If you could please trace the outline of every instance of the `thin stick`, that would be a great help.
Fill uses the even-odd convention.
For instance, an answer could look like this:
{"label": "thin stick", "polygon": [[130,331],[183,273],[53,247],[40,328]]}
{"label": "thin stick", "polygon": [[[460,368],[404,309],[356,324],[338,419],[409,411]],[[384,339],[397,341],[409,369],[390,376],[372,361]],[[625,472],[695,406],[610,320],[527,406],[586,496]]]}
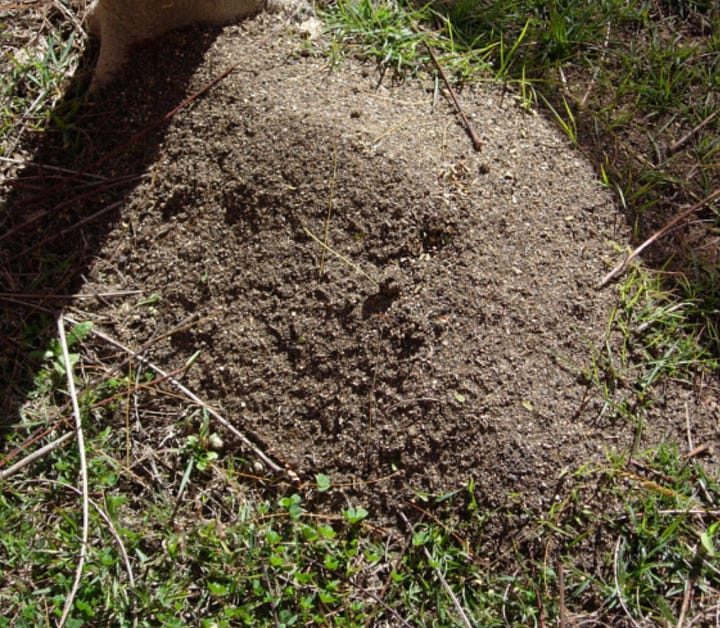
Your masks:
{"label": "thin stick", "polygon": [[60,313],[57,319],[57,326],[68,385],[68,392],[72,403],[80,464],[80,471],[82,494],[82,516],[83,520],[80,553],[73,585],[65,601],[63,612],[58,624],[60,628],[64,626],[69,616],[81,580],[88,548],[89,524],[89,506],[88,479],[84,437],[82,427],[80,411],[77,397],[64,327],[63,313]]}
{"label": "thin stick", "polygon": [[638,247],[626,256],[624,260],[614,267],[612,271],[606,275],[600,283],[600,287],[607,285],[613,278],[626,270],[631,261],[637,257],[641,252],[651,244],[666,234],[674,227],[685,220],[691,215],[720,196],[720,187],[706,197],[678,215],[667,223],[664,227],[657,231]]}
{"label": "thin stick", "polygon": [[63,445],[68,440],[75,435],[75,432],[67,432],[62,436],[40,448],[36,451],[28,455],[11,466],[4,470],[0,471],[0,481],[2,481],[13,475],[20,470],[31,463]]}
{"label": "thin stick", "polygon": [[471,123],[465,114],[460,104],[456,93],[449,81],[444,71],[432,49],[427,43],[426,45],[429,53],[449,92],[457,110],[466,128],[468,134],[472,142],[474,149],[478,151],[482,149],[482,142],[476,133]]}
{"label": "thin stick", "polygon": [[109,515],[97,504],[91,500],[89,501],[94,507],[107,526],[117,545],[124,563],[128,577],[128,581],[131,587],[135,588],[135,581],[129,557],[123,541],[116,529]]}
{"label": "thin stick", "polygon": [[[238,438],[242,443],[253,451],[271,470],[277,473],[284,473],[294,482],[300,480],[291,469],[284,469],[277,464],[262,451],[254,443],[214,409],[198,397],[176,379],[141,355],[103,333],[93,328],[92,333],[103,340],[127,353],[168,381],[188,398],[205,410],[222,425]],[[73,322],[68,316],[67,320]]]}

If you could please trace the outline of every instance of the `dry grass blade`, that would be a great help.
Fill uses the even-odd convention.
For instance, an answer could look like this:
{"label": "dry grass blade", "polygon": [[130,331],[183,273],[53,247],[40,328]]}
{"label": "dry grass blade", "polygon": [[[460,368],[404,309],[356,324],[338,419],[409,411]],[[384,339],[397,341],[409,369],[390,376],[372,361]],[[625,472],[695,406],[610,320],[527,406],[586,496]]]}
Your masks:
{"label": "dry grass blade", "polygon": [[71,399],[76,425],[75,425],[80,463],[80,471],[82,490],[82,534],[79,559],[72,588],[66,599],[61,618],[57,626],[64,626],[69,616],[82,576],[87,553],[89,529],[89,509],[88,478],[85,445],[80,412],[72,371],[72,365],[69,355],[67,342],[64,327],[64,319],[62,313],[57,318],[57,325],[63,360],[66,372],[69,394]]}
{"label": "dry grass blade", "polygon": [[[457,597],[453,592],[439,568],[435,566],[435,571],[443,587],[448,595],[451,599],[461,618],[464,625],[468,628],[473,628],[473,625],[470,621],[464,609],[460,603]],[[426,547],[422,547],[429,564],[432,564],[432,557]]]}
{"label": "dry grass blade", "polygon": [[[324,228],[324,241],[328,247],[329,239],[330,223],[335,204],[335,198],[337,178],[337,145],[335,145],[333,151],[333,169],[332,178],[330,182],[330,189],[328,205]],[[326,248],[323,249],[319,266],[319,274],[321,277],[324,273],[324,268],[326,252]]]}
{"label": "dry grass blade", "polygon": [[676,628],[680,628],[683,626],[687,612],[689,607],[691,594],[694,588],[694,583],[692,579],[688,579],[688,580],[685,584],[685,591],[684,591],[682,604],[676,626]]}
{"label": "dry grass blade", "polygon": [[[400,615],[396,609],[389,605],[377,594],[368,588],[361,585],[354,581],[346,575],[337,571],[333,571],[334,574],[345,581],[350,583],[359,591],[371,598],[391,614],[396,623],[391,624],[408,628],[412,628],[412,625]],[[326,567],[321,563],[312,559],[311,562],[317,566],[322,568]],[[372,618],[367,621],[371,622]]]}
{"label": "dry grass blade", "polygon": [[[89,498],[89,504],[94,508],[98,515],[104,522],[118,547],[122,559],[128,576],[128,581],[131,587],[135,588],[135,579],[127,550],[121,537],[108,514],[93,500]],[[56,483],[76,493],[80,493],[76,487],[58,482]]]}
{"label": "dry grass blade", "polygon": [[600,62],[593,73],[591,80],[579,104],[580,108],[585,107],[592,91],[596,86],[601,67],[604,62],[608,52],[609,46],[612,23],[609,20],[606,27],[604,43],[601,48],[602,52],[600,58]]}
{"label": "dry grass blade", "polygon": [[[377,601],[384,605],[385,601],[385,597],[393,579],[393,575],[399,573],[399,568],[412,542],[412,534],[410,530],[407,534],[401,550],[392,562],[392,568],[388,570],[388,573],[384,583],[377,595]],[[365,624],[365,628],[370,628],[373,624],[373,618],[369,617]]]}
{"label": "dry grass blade", "polygon": [[[452,601],[462,620],[462,623],[468,628],[473,628],[473,625],[467,616],[467,614],[449,585],[443,574],[436,565],[434,569],[444,589]],[[430,553],[426,547],[422,547],[429,565],[433,565],[434,562]],[[413,530],[409,521],[403,512],[399,511],[400,516],[409,530]]]}
{"label": "dry grass blade", "polygon": [[379,282],[374,279],[369,274],[364,271],[356,264],[349,259],[338,252],[321,240],[308,229],[304,226],[303,228],[306,234],[313,240],[322,246],[324,251],[325,250],[329,252],[348,265],[361,275],[366,278],[377,287],[379,286]]}
{"label": "dry grass blade", "polygon": [[558,595],[559,617],[559,622],[560,628],[567,628],[568,624],[567,619],[567,610],[565,604],[565,580],[564,567],[561,561],[557,560],[556,569],[558,576]]}
{"label": "dry grass blade", "polygon": [[620,549],[622,542],[622,537],[618,536],[615,546],[613,556],[613,574],[616,596],[625,614],[635,628],[640,628],[640,626],[632,616],[625,601],[623,593],[620,586],[619,572]]}

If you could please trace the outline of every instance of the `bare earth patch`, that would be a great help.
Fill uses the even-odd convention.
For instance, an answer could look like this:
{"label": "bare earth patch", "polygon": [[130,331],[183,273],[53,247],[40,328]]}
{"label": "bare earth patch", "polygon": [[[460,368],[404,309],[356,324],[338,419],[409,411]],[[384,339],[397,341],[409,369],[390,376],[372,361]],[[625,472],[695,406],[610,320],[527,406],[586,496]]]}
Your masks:
{"label": "bare earth patch", "polygon": [[[609,193],[601,188],[590,165],[545,118],[525,111],[512,93],[488,85],[465,89],[461,97],[485,145],[476,153],[448,103],[435,95],[431,79],[392,86],[369,67],[349,60],[334,68],[308,53],[306,44],[266,17],[220,31],[192,30],[172,34],[136,55],[124,77],[94,106],[83,135],[85,146],[70,168],[93,162],[239,60],[240,67],[172,120],[168,127],[102,164],[98,173],[112,179],[129,173],[143,176],[127,194],[110,189],[49,217],[42,228],[58,230],[120,199],[119,211],[52,245],[54,251],[77,249],[81,263],[65,278],[71,287],[83,273],[82,296],[113,293],[113,298],[77,299],[75,318],[88,320],[169,371],[180,369],[195,352],[201,352],[182,380],[280,464],[308,480],[319,472],[346,486],[339,499],[363,505],[381,519],[416,492],[440,494],[474,482],[490,507],[514,492],[529,507],[542,507],[554,498],[562,470],[603,462],[606,450],[629,448],[637,431],[629,424],[606,421],[599,397],[582,375],[590,360],[589,346],[604,343],[615,291],[596,287],[617,254],[610,243],[627,238]],[[668,434],[682,440],[687,393],[678,385],[657,408],[643,436],[651,443]],[[136,440],[159,448],[177,420],[171,400],[155,399],[157,414],[139,416],[133,427]],[[251,454],[225,433],[225,453]],[[707,435],[712,423],[699,422],[696,435]],[[11,244],[26,252],[29,235]]]}

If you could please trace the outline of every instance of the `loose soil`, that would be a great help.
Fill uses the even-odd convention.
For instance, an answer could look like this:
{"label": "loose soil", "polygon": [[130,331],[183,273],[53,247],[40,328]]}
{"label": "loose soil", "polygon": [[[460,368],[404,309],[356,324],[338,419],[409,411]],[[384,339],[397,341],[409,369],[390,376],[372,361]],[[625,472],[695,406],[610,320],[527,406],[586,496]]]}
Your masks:
{"label": "loose soil", "polygon": [[[613,420],[587,377],[592,346],[603,345],[617,292],[597,285],[619,254],[612,244],[628,237],[611,195],[599,185],[592,167],[546,119],[523,106],[514,93],[493,85],[475,85],[461,91],[462,102],[484,144],[476,152],[448,101],[429,76],[394,85],[368,65],[345,58],[334,66],[276,18],[262,17],[220,30],[192,29],[173,33],[138,52],[125,74],[96,102],[86,117],[75,156],[39,147],[36,160],[81,171],[236,63],[239,67],[161,127],[92,170],[103,182],[101,191],[81,198],[85,176],[45,207],[62,208],[37,220],[7,247],[6,263],[18,265],[45,254],[75,253],[75,265],[42,282],[46,292],[77,291],[74,317],[88,321],[169,372],[179,370],[198,352],[181,381],[277,462],[306,481],[322,472],[344,488],[336,492],[340,502],[364,505],[378,521],[392,515],[398,504],[421,493],[440,495],[473,481],[486,506],[502,504],[513,493],[529,508],[541,508],[554,499],[562,472],[589,463],[603,464],[607,450],[628,450],[637,436],[636,426]],[[684,441],[687,403],[694,409],[691,430],[698,440],[717,437],[709,408],[696,404],[692,392],[678,385],[666,388],[647,419],[642,446],[666,437]],[[186,416],[178,416],[176,400],[156,395],[152,412],[135,416],[133,438],[159,450]],[[249,449],[214,423],[225,441],[221,455],[242,454],[255,474],[267,472]],[[119,205],[78,229],[77,221],[119,201]],[[125,417],[105,413],[102,420],[124,426]],[[16,192],[13,203],[38,195],[32,190]],[[120,176],[139,176],[116,191]],[[37,178],[36,168],[20,176]]]}

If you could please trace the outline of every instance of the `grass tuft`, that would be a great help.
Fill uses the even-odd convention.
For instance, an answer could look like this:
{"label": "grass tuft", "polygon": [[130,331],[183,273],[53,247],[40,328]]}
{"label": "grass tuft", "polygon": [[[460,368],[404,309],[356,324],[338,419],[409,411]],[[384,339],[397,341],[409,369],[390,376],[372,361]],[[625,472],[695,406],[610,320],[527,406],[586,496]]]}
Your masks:
{"label": "grass tuft", "polygon": [[23,138],[42,131],[51,123],[68,135],[68,140],[74,139],[72,120],[82,105],[81,99],[72,98],[61,106],[66,97],[65,91],[72,76],[76,73],[81,61],[80,53],[85,35],[69,27],[64,11],[55,11],[50,6],[39,30],[30,6],[17,5],[17,14],[10,19],[0,16],[0,32],[3,39],[2,56],[3,80],[0,84],[0,157],[13,157]]}

